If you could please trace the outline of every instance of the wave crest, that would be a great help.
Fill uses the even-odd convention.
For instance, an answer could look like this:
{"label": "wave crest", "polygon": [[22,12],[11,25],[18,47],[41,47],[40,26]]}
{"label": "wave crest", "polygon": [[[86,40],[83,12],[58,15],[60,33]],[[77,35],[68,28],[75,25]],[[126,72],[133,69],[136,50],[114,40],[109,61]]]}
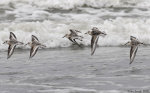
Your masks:
{"label": "wave crest", "polygon": [[[9,32],[11,31],[15,33],[19,41],[25,42],[26,43],[31,40],[31,35],[34,35],[38,37],[41,42],[41,43],[45,44],[48,48],[61,47],[68,47],[72,45],[72,44],[68,39],[64,38],[61,38],[67,33],[69,33],[69,29],[71,28],[81,30],[82,32],[82,34],[81,34],[84,38],[82,42],[79,43],[81,43],[85,46],[89,46],[90,44],[90,42],[91,36],[83,34],[84,33],[91,29],[94,26],[98,27],[98,28],[107,33],[107,36],[103,38],[104,37],[100,37],[98,43],[99,46],[119,46],[125,43],[129,40],[131,34],[132,35],[136,37],[142,42],[147,43],[145,44],[150,44],[150,26],[149,28],[150,23],[150,19],[145,20],[145,21],[141,19],[121,18],[117,18],[113,20],[106,20],[103,22],[96,25],[92,25],[92,24],[86,22],[76,24],[77,23],[73,23],[69,25],[67,24],[58,24],[51,22],[53,21],[34,22],[13,23],[4,23],[0,24],[0,49],[6,49],[6,46],[2,44],[3,42],[9,38]],[[83,24],[83,23],[84,23],[84,27]]]}
{"label": "wave crest", "polygon": [[147,7],[145,6],[150,7],[150,1],[148,0],[2,0],[1,2],[0,0],[0,5],[5,5],[9,6],[8,5],[16,7],[19,7],[23,5],[31,5],[35,7],[44,8],[50,8],[65,9],[72,9],[78,7],[85,7],[83,6],[92,7],[99,8],[104,7],[108,7],[112,6],[115,7],[130,6],[135,6],[144,7],[142,6]]}

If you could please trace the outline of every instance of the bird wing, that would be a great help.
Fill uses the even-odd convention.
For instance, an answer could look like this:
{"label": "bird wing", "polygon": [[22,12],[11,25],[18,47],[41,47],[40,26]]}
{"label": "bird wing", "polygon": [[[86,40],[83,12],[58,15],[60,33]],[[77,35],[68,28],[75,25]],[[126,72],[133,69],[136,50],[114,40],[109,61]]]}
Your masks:
{"label": "bird wing", "polygon": [[98,40],[99,39],[99,35],[94,35],[93,37],[92,35],[91,44],[91,55],[93,55],[96,49]]}
{"label": "bird wing", "polygon": [[32,46],[30,52],[30,58],[31,58],[36,54],[39,47],[40,46]]}
{"label": "bird wing", "polygon": [[67,38],[72,42],[74,43],[74,42],[71,37]]}
{"label": "bird wing", "polygon": [[37,41],[35,42],[39,42],[38,38],[36,36],[32,35],[32,42]]}
{"label": "bird wing", "polygon": [[7,59],[11,57],[13,53],[16,46],[16,44],[11,44],[13,45],[9,45],[8,50]]}
{"label": "bird wing", "polygon": [[70,32],[71,36],[77,36],[77,32],[73,30],[70,30],[71,34]]}
{"label": "bird wing", "polygon": [[9,39],[12,40],[17,40],[17,39],[14,33],[12,32],[10,32],[10,36]]}
{"label": "bird wing", "polygon": [[130,36],[130,40],[132,40],[134,42],[139,42],[139,41],[136,37],[132,36]]}
{"label": "bird wing", "polygon": [[130,40],[131,39],[137,40],[137,38],[133,36],[130,36]]}
{"label": "bird wing", "polygon": [[80,46],[81,45],[77,43],[75,39],[73,39],[74,43],[80,47],[83,48]]}
{"label": "bird wing", "polygon": [[75,39],[77,38],[73,38],[69,37],[68,39],[72,42],[80,47],[81,47],[76,41]]}
{"label": "bird wing", "polygon": [[138,46],[131,46],[130,53],[130,64],[133,62],[137,52],[138,48]]}
{"label": "bird wing", "polygon": [[76,34],[77,32],[80,33],[82,32],[78,30],[77,30],[75,30]]}

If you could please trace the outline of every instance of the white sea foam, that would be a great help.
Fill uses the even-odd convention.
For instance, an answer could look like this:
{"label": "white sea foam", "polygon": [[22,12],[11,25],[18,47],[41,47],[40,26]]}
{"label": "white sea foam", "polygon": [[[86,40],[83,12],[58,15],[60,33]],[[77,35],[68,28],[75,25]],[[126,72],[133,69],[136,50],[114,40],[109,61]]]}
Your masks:
{"label": "white sea foam", "polygon": [[27,5],[29,4],[34,5],[38,7],[49,8],[47,7],[51,8],[55,8],[70,9],[77,7],[83,6],[98,7],[104,7],[115,6],[130,5],[128,6],[132,5],[136,5],[141,7],[144,6],[148,6],[148,7],[150,6],[149,2],[150,2],[149,0],[1,0],[0,3],[0,5],[7,5],[11,3],[18,5],[23,4],[27,4]]}
{"label": "white sea foam", "polygon": [[[84,36],[83,42],[79,42],[85,46],[89,46],[90,42],[91,36],[82,34],[88,31],[94,26],[98,27],[98,28],[107,33],[107,37],[100,37],[98,44],[100,46],[119,46],[125,43],[129,40],[130,35],[137,37],[140,41],[150,45],[150,27],[149,29],[150,22],[149,15],[150,17],[148,6],[149,8],[149,0],[0,0],[0,8],[5,10],[0,16],[0,49],[6,49],[6,46],[1,43],[8,39],[10,31],[15,33],[18,39],[19,40],[26,43],[31,40],[31,35],[36,35],[43,44],[47,45],[47,48],[64,47],[68,47],[73,44],[67,39],[62,37],[67,33],[69,33],[69,29],[77,29],[83,31],[80,35]],[[76,9],[77,8],[82,11],[81,13],[75,12],[75,13],[70,10],[65,13],[62,11],[57,11],[57,9],[60,10]],[[109,6],[117,7],[121,7],[113,10],[101,7],[111,7]],[[54,9],[56,13],[51,12],[51,9]],[[89,7],[95,7],[101,9],[89,8]],[[87,6],[87,8],[83,8],[83,6]],[[5,20],[7,21],[1,21],[1,19]],[[137,16],[140,17],[133,18]]]}
{"label": "white sea foam", "polygon": [[11,31],[15,33],[19,41],[25,42],[26,43],[31,40],[31,35],[34,35],[38,37],[41,42],[47,46],[47,48],[64,47],[68,47],[72,45],[72,43],[66,38],[62,38],[66,33],[70,33],[69,30],[70,28],[75,29],[81,30],[82,32],[83,33],[79,35],[85,36],[82,42],[79,43],[81,43],[85,46],[89,46],[90,44],[90,42],[91,36],[83,34],[92,28],[94,25],[103,31],[105,31],[107,34],[108,35],[104,37],[100,37],[99,40],[98,45],[101,46],[119,46],[125,44],[129,39],[130,41],[130,35],[132,35],[136,37],[142,42],[147,43],[145,44],[150,44],[150,26],[149,28],[150,23],[150,19],[145,20],[145,21],[141,19],[121,18],[117,18],[113,20],[106,20],[100,23],[99,22],[91,21],[90,23],[85,20],[80,19],[82,20],[75,21],[70,24],[65,23],[67,24],[57,23],[52,21],[34,22],[11,23],[1,23],[0,26],[0,48],[2,49],[6,49],[6,46],[2,44],[3,42],[9,38],[9,32]]}
{"label": "white sea foam", "polygon": [[[53,20],[60,20],[61,17],[64,21],[64,18],[69,17],[73,15],[78,15],[79,17],[82,13],[84,16],[84,17],[88,17],[89,19],[97,18],[96,20],[100,18],[109,18],[124,17],[122,16],[129,17],[148,17],[150,16],[149,11],[149,7],[150,5],[148,5],[150,2],[149,0],[1,0],[0,3],[0,9],[2,9],[2,12],[0,12],[0,23],[2,19],[4,22],[13,21],[17,22],[28,21],[34,21]],[[89,17],[90,14],[90,18]]]}

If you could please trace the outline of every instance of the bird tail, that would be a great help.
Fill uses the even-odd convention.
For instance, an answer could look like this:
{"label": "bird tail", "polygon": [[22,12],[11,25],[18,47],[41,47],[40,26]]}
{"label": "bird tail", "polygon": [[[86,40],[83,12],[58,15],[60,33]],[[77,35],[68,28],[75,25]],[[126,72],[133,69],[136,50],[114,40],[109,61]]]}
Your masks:
{"label": "bird tail", "polygon": [[46,45],[41,45],[42,48],[46,48]]}

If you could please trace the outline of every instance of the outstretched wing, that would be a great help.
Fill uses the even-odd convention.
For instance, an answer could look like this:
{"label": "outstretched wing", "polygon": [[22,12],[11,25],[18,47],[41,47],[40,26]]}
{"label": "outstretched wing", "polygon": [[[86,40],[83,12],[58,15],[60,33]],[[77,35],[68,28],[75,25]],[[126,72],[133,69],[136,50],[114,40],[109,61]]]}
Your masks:
{"label": "outstretched wing", "polygon": [[133,62],[137,52],[138,48],[138,46],[131,46],[130,53],[130,64]]}
{"label": "outstretched wing", "polygon": [[38,38],[36,36],[32,35],[32,42],[37,41],[35,42],[39,42]]}
{"label": "outstretched wing", "polygon": [[77,43],[75,39],[73,39],[73,42],[77,45],[82,48],[80,45],[80,44]]}
{"label": "outstretched wing", "polygon": [[76,32],[81,33],[81,31],[77,30],[75,30]]}
{"label": "outstretched wing", "polygon": [[8,50],[7,59],[11,57],[13,53],[16,46],[16,44],[12,44],[14,45],[9,45]]}
{"label": "outstretched wing", "polygon": [[9,39],[12,40],[17,40],[17,39],[14,33],[12,32],[10,32],[10,36]]}
{"label": "outstretched wing", "polygon": [[130,40],[134,42],[139,42],[139,41],[136,37],[132,36],[130,36]]}
{"label": "outstretched wing", "polygon": [[132,39],[137,40],[137,38],[133,36],[130,36],[130,40],[134,40]]}
{"label": "outstretched wing", "polygon": [[75,30],[71,29],[70,28],[71,36],[77,36],[77,32]]}
{"label": "outstretched wing", "polygon": [[76,37],[69,37],[68,39],[72,42],[80,47],[81,47],[76,41],[75,39],[79,39]]}
{"label": "outstretched wing", "polygon": [[40,46],[32,46],[30,52],[30,58],[31,58],[36,54],[39,47]]}
{"label": "outstretched wing", "polygon": [[91,44],[91,55],[93,55],[96,49],[98,40],[99,39],[99,35],[94,35],[93,37],[92,35]]}
{"label": "outstretched wing", "polygon": [[74,43],[74,42],[71,37],[67,38],[72,42]]}

